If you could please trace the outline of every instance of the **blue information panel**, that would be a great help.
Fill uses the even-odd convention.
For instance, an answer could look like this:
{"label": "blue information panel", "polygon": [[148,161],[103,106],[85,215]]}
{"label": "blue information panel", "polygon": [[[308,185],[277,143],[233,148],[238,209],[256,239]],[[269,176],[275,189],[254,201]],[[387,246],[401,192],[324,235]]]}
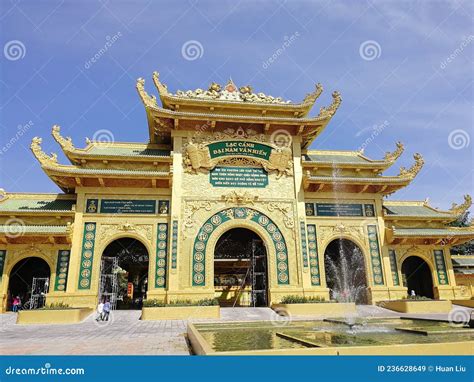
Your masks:
{"label": "blue information panel", "polygon": [[[227,382],[278,381],[342,381],[346,382],[365,381],[369,382],[380,381],[430,381],[469,382],[473,380],[473,357],[463,356],[302,356],[224,356],[220,357],[186,356],[3,356],[1,360],[0,381],[139,381],[143,380],[158,381],[202,381],[223,380]],[[118,347],[121,341],[116,339]]]}

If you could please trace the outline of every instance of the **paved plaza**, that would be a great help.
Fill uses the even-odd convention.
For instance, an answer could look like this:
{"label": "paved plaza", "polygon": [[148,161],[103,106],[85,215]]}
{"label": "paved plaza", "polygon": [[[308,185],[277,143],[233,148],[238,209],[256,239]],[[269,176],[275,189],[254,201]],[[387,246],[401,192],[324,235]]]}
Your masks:
{"label": "paved plaza", "polygon": [[[81,323],[68,325],[16,325],[16,314],[12,313],[1,314],[0,341],[0,354],[5,355],[27,354],[38,355],[86,354],[93,355],[190,355],[190,350],[186,337],[187,320],[140,321],[140,311],[114,311],[109,322],[96,322],[93,314]],[[271,321],[276,325],[284,325],[282,318],[268,308],[222,308],[220,320],[196,320],[192,322]],[[374,306],[357,306],[359,317],[386,317],[415,316],[398,313]],[[430,315],[417,315],[416,318],[435,318],[447,320],[449,315],[443,314],[432,314]],[[471,313],[472,309],[457,307],[453,309],[467,315]],[[322,319],[321,315],[316,317],[291,317],[294,320]]]}

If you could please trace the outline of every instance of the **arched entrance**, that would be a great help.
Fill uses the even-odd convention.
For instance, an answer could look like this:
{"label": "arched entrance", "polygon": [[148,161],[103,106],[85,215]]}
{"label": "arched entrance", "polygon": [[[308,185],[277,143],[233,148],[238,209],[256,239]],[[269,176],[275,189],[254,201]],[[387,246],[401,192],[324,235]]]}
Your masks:
{"label": "arched entrance", "polygon": [[249,229],[243,228],[233,228],[221,235],[216,244],[214,252],[214,287],[219,296],[220,305],[241,306],[267,306],[268,302],[267,259],[267,253],[266,248],[262,240],[256,233]]}
{"label": "arched entrance", "polygon": [[330,290],[330,298],[342,302],[354,302],[357,304],[367,304],[368,302],[366,269],[364,256],[361,249],[351,240],[341,238],[332,241],[325,250],[324,259],[327,286]]}
{"label": "arched entrance", "polygon": [[429,298],[434,298],[432,277],[430,268],[426,262],[421,258],[417,256],[408,256],[403,262],[401,267],[403,284],[408,289],[408,293],[410,296],[412,289],[417,296],[421,296]]}
{"label": "arched entrance", "polygon": [[121,238],[110,243],[103,252],[101,262],[101,269],[99,291],[99,301],[109,300],[113,309],[141,309],[143,302],[146,297],[148,282],[149,254],[145,245],[138,240],[131,238]]}
{"label": "arched entrance", "polygon": [[43,307],[46,301],[46,295],[49,291],[50,267],[46,261],[38,257],[28,257],[17,262],[12,269],[9,276],[8,297],[8,309],[12,308],[13,298],[20,297],[22,309],[35,309]]}

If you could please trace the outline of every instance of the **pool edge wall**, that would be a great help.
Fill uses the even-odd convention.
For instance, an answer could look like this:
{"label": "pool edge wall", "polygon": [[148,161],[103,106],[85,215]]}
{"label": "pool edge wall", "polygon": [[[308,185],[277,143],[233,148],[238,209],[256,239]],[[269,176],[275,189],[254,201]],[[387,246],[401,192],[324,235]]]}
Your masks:
{"label": "pool edge wall", "polygon": [[25,325],[44,324],[72,324],[81,322],[89,316],[94,310],[90,308],[74,308],[70,309],[58,309],[50,310],[46,309],[44,310],[40,309],[36,310],[22,310],[18,312],[17,320],[16,323]]}
{"label": "pool edge wall", "polygon": [[272,304],[271,308],[277,313],[282,311],[290,315],[301,316],[318,316],[323,315],[327,317],[333,316],[337,316],[356,313],[356,307],[355,303],[319,303],[283,304]]}
{"label": "pool edge wall", "polygon": [[405,313],[415,313],[419,314],[430,313],[449,313],[452,309],[452,305],[451,301],[447,300],[393,300],[389,301],[382,301],[376,304],[384,308],[398,312]]}
{"label": "pool edge wall", "polygon": [[178,307],[168,306],[166,307],[143,307],[142,310],[141,320],[176,320],[199,319],[220,319],[220,306],[184,306]]}

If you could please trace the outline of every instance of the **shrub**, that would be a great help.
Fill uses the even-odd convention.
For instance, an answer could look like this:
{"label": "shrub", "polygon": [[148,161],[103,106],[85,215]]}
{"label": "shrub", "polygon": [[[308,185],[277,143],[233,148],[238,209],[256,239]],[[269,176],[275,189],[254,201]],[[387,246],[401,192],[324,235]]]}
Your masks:
{"label": "shrub", "polygon": [[423,296],[419,296],[417,295],[413,296],[410,295],[405,299],[419,301],[427,300],[431,300],[433,299]]}
{"label": "shrub", "polygon": [[143,307],[170,307],[193,306],[215,306],[219,305],[218,299],[212,298],[204,299],[196,301],[186,300],[175,300],[168,303],[158,300],[154,299],[150,300],[145,300],[143,303]]}
{"label": "shrub", "polygon": [[40,309],[47,310],[57,310],[66,309],[70,309],[72,308],[68,304],[61,302],[56,302],[58,303],[54,303],[47,305]]}
{"label": "shrub", "polygon": [[284,296],[281,300],[282,305],[283,304],[291,304],[312,303],[321,303],[332,302],[330,301],[326,301],[324,297],[317,296],[313,297],[300,296],[296,295],[287,295],[289,296]]}

